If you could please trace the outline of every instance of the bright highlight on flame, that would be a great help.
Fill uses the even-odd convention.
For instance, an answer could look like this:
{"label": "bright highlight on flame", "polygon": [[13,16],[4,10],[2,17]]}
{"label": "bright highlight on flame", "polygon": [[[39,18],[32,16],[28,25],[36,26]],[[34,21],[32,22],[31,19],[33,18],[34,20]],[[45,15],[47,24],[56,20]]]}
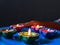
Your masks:
{"label": "bright highlight on flame", "polygon": [[37,24],[36,28],[40,28],[39,24],[38,26]]}
{"label": "bright highlight on flame", "polygon": [[8,31],[8,29],[5,30]]}
{"label": "bright highlight on flame", "polygon": [[29,28],[28,33],[29,37],[31,34],[31,29]]}
{"label": "bright highlight on flame", "polygon": [[35,28],[35,30],[39,30],[40,26],[38,24]]}
{"label": "bright highlight on flame", "polygon": [[50,31],[50,29],[47,30]]}
{"label": "bright highlight on flame", "polygon": [[41,29],[43,26],[40,26]]}
{"label": "bright highlight on flame", "polygon": [[15,25],[18,27],[19,27],[19,24]]}
{"label": "bright highlight on flame", "polygon": [[46,31],[53,32],[55,31],[53,30],[47,29],[49,30]]}

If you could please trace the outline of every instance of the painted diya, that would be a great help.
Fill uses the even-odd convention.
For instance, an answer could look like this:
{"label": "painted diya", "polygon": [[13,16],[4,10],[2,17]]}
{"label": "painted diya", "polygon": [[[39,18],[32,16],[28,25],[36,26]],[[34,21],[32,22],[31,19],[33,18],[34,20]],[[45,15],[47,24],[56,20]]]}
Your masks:
{"label": "painted diya", "polygon": [[34,43],[32,42],[39,38],[39,34],[34,32],[31,32],[31,29],[29,29],[28,32],[20,32],[19,34],[22,38],[22,39],[24,42],[29,44],[30,43]]}
{"label": "painted diya", "polygon": [[17,24],[15,25],[11,25],[10,28],[12,28],[19,32],[21,31],[21,29],[25,26],[22,24]]}
{"label": "painted diya", "polygon": [[12,38],[13,34],[17,32],[16,31],[12,29],[11,30],[5,29],[7,30],[2,30],[2,36],[8,38]]}
{"label": "painted diya", "polygon": [[46,26],[35,25],[30,27],[36,32],[39,32],[39,30],[43,30],[45,27]]}
{"label": "painted diya", "polygon": [[42,30],[42,32],[43,36],[44,36],[49,39],[52,39],[56,37],[57,36],[57,32],[54,31],[56,30],[52,30],[48,29],[49,30]]}

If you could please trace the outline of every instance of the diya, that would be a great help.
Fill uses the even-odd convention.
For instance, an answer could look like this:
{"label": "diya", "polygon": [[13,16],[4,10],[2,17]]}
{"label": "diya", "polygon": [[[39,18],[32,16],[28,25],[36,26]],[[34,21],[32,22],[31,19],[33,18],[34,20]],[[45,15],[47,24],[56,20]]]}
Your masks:
{"label": "diya", "polygon": [[39,34],[34,32],[31,32],[31,29],[29,29],[28,32],[20,32],[19,34],[22,38],[22,39],[24,42],[29,44],[34,42],[35,40],[39,38]]}
{"label": "diya", "polygon": [[12,38],[13,34],[17,32],[16,31],[12,29],[9,30],[7,29],[0,31],[2,32],[2,36],[6,38]]}
{"label": "diya", "polygon": [[17,24],[15,25],[11,25],[10,28],[12,28],[19,32],[21,31],[21,29],[25,26],[22,24]]}
{"label": "diya", "polygon": [[42,30],[42,35],[49,39],[51,39],[56,38],[57,34],[58,33],[54,31],[56,30],[52,30],[48,29],[49,30]]}
{"label": "diya", "polygon": [[35,25],[36,26],[31,26],[31,28],[36,32],[40,32],[38,31],[45,28],[45,26]]}

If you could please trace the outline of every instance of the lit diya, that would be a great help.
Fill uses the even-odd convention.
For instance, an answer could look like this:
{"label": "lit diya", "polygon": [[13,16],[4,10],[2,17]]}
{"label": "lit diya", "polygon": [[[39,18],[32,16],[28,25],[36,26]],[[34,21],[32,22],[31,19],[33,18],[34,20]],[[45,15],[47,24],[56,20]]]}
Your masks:
{"label": "lit diya", "polygon": [[17,24],[15,25],[11,25],[10,28],[16,29],[19,33],[21,30],[24,26],[23,24]]}
{"label": "lit diya", "polygon": [[51,30],[50,29],[46,30],[42,30],[42,32],[43,36],[44,36],[49,39],[52,39],[56,37],[57,36],[57,32],[55,30]]}
{"label": "lit diya", "polygon": [[33,28],[35,32],[39,32],[40,29],[44,29],[46,27],[44,26],[37,25],[35,26],[31,26],[32,30]]}
{"label": "lit diya", "polygon": [[31,29],[29,29],[28,32],[20,32],[19,34],[22,38],[22,39],[24,42],[30,44],[28,43],[33,43],[37,38],[38,40],[39,34],[38,33],[32,32],[31,33]]}
{"label": "lit diya", "polygon": [[7,30],[2,30],[2,36],[8,38],[12,38],[13,34],[17,32],[16,31],[12,29],[11,30],[5,29]]}

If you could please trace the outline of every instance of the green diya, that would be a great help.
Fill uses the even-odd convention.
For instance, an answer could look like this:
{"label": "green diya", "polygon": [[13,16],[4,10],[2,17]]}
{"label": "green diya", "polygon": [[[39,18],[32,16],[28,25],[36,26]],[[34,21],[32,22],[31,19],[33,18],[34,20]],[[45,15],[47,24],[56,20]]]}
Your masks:
{"label": "green diya", "polygon": [[1,33],[2,31],[2,36],[6,38],[12,38],[13,34],[17,32],[16,31],[12,29],[10,30],[6,29],[8,30],[2,30]]}
{"label": "green diya", "polygon": [[39,34],[34,32],[31,32],[29,29],[28,32],[21,32],[19,33],[22,38],[22,39],[24,42],[29,44],[34,42],[35,40],[39,38]]}

